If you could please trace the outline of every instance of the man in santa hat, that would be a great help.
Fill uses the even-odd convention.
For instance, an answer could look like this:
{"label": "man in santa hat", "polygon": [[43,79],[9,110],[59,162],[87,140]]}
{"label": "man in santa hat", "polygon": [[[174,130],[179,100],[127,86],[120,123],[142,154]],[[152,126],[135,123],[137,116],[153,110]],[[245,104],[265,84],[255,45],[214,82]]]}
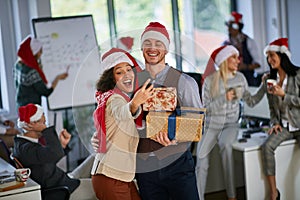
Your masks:
{"label": "man in santa hat", "polygon": [[247,80],[249,86],[260,86],[261,81],[258,75],[255,71],[257,69],[261,66],[259,52],[255,41],[246,34],[242,32],[244,25],[242,17],[244,17],[240,13],[233,11],[230,16],[229,20],[225,23],[228,28],[229,38],[223,42],[223,45],[233,45],[238,49],[240,57],[239,71],[243,73]]}
{"label": "man in santa hat", "polygon": [[[137,164],[137,181],[142,199],[147,200],[153,199],[191,200],[199,200],[196,181],[194,162],[190,148],[190,142],[183,142],[173,145],[175,141],[170,141],[165,133],[159,134],[156,138],[157,142],[147,138],[142,138],[142,130],[140,133],[140,140],[138,149]],[[170,39],[169,34],[165,26],[158,22],[151,22],[145,29],[141,36],[141,47],[145,63],[145,68],[154,80],[154,85],[170,87],[176,87],[177,91],[178,103],[181,106],[201,108],[202,106],[196,81],[192,77],[180,72],[166,63],[165,55],[169,52]]]}
{"label": "man in santa hat", "polygon": [[[70,178],[63,170],[56,166],[57,162],[70,150],[67,146],[72,136],[65,129],[61,131],[58,137],[54,127],[47,127],[45,123],[45,118],[43,108],[36,104],[28,104],[19,108],[19,112],[18,127],[22,129],[24,133],[16,136],[14,142],[13,156],[19,161],[23,168],[31,168],[31,173],[30,177],[39,184],[41,185],[42,191],[42,197],[45,193],[42,190],[49,188],[60,186],[67,186],[71,194],[80,184],[80,180]],[[43,140],[39,139],[43,138]]]}

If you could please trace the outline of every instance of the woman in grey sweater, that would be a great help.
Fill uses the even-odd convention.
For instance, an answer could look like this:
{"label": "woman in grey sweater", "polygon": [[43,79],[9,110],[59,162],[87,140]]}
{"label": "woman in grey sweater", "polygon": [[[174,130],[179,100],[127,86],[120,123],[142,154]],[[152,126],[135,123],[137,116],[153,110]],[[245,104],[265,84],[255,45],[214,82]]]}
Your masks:
{"label": "woman in grey sweater", "polygon": [[232,200],[236,199],[234,168],[234,161],[232,151],[232,144],[237,138],[238,133],[239,103],[242,98],[251,108],[261,100],[265,92],[262,86],[253,97],[248,91],[248,84],[243,74],[237,71],[239,62],[239,52],[233,45],[225,45],[217,49],[212,53],[210,61],[208,62],[207,71],[215,71],[206,77],[205,76],[202,92],[203,105],[207,110],[205,129],[205,133],[200,143],[197,148],[197,162],[196,169],[198,189],[200,198],[204,200],[204,196],[208,169],[209,165],[209,156],[214,146],[218,144],[220,148],[220,154],[222,159],[223,171],[228,199]]}

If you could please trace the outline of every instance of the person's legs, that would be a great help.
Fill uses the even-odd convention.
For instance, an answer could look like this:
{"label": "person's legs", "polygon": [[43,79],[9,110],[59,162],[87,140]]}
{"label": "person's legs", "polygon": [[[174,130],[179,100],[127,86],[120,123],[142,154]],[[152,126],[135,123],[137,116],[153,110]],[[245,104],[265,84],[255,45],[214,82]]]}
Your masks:
{"label": "person's legs", "polygon": [[196,156],[197,156],[196,165],[196,173],[198,192],[199,196],[201,200],[204,200],[204,196],[206,187],[206,183],[207,179],[209,164],[210,157],[210,153],[217,142],[217,138],[219,133],[220,133],[220,130],[216,129],[208,129],[207,131],[200,142],[197,147],[197,151]]}
{"label": "person's legs", "polygon": [[136,176],[138,186],[141,197],[144,200],[151,200],[156,199],[165,200],[169,200],[169,196],[167,190],[160,184],[162,184],[162,180],[160,180],[160,175],[159,177],[160,171],[161,170],[155,170],[157,171],[141,173],[137,173]]}
{"label": "person's legs", "polygon": [[276,166],[275,159],[275,153],[274,153],[277,147],[284,141],[293,137],[293,135],[288,132],[284,127],[282,130],[282,132],[277,133],[279,134],[272,133],[261,147],[262,163],[264,172],[267,177],[268,183],[270,190],[270,199],[276,199],[277,195],[276,177],[275,176],[276,172],[275,167]]}
{"label": "person's legs", "polygon": [[[155,199],[164,200],[199,200],[195,172],[194,161],[192,157],[191,152],[185,151],[179,158],[178,155],[172,155],[165,159],[167,160],[156,160],[157,164],[163,166],[162,168],[152,172],[142,173],[138,173],[136,174],[138,186],[142,200],[151,200]],[[173,156],[178,158],[170,164],[166,166],[165,163],[169,158]]]}
{"label": "person's legs", "polygon": [[227,195],[229,199],[236,199],[236,198],[235,177],[233,151],[232,145],[234,141],[236,141],[238,133],[238,128],[237,124],[232,124],[228,125],[225,125],[219,137],[218,146],[219,144],[220,150],[220,154],[222,159],[223,171],[224,178]]}
{"label": "person's legs", "polygon": [[194,162],[192,155],[190,151],[186,151],[182,156],[173,163],[170,165],[166,167],[161,170],[164,176],[163,181],[164,179],[164,184],[168,191],[172,200],[199,200],[199,198],[196,180]]}
{"label": "person's legs", "polygon": [[207,156],[201,159],[199,158],[197,158],[196,173],[197,182],[198,194],[199,194],[200,200],[204,200],[204,196],[206,187],[207,178],[209,165],[209,155],[207,155]]}

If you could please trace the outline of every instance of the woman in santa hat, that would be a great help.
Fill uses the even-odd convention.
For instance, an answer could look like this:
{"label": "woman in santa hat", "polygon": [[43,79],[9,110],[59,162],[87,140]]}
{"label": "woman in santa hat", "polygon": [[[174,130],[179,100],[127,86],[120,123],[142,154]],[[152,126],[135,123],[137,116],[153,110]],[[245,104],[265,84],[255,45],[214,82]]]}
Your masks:
{"label": "woman in santa hat", "polygon": [[146,88],[150,81],[149,78],[140,89],[136,91],[132,99],[130,97],[135,88],[135,75],[133,71],[134,59],[129,53],[121,49],[113,48],[105,53],[102,58],[101,69],[105,70],[98,81],[97,86],[96,98],[98,103],[98,106],[94,113],[94,122],[99,141],[99,145],[92,170],[92,179],[93,187],[97,197],[102,200],[135,200],[140,199],[138,192],[133,181],[135,175],[136,163],[136,154],[139,138],[137,127],[142,125],[140,116],[141,110],[140,105],[144,103],[148,98],[153,97],[153,85]]}
{"label": "woman in santa hat", "polygon": [[239,126],[238,122],[239,116],[239,102],[242,99],[251,107],[258,103],[263,97],[265,93],[262,86],[253,97],[248,91],[248,86],[247,81],[243,74],[237,71],[240,62],[239,57],[239,52],[233,45],[226,45],[218,48],[213,52],[206,68],[206,70],[203,76],[204,80],[202,92],[202,96],[203,104],[207,111],[205,127],[205,133],[197,148],[197,160],[196,171],[198,188],[200,199],[204,200],[204,196],[206,185],[207,173],[209,165],[209,157],[212,150],[215,145],[218,144],[222,161],[224,178],[225,182],[228,199],[232,200],[236,199],[234,165],[232,143],[237,140]]}
{"label": "woman in santa hat", "polygon": [[16,99],[17,107],[27,105],[28,103],[32,103],[41,105],[41,97],[43,96],[48,97],[53,91],[56,86],[60,80],[64,80],[68,75],[68,73],[64,73],[57,75],[52,84],[50,88],[46,87],[48,82],[44,73],[42,67],[40,60],[42,53],[42,43],[37,39],[30,36],[27,36],[21,43],[17,52],[18,60],[15,65],[14,72],[14,76],[16,91]]}
{"label": "woman in santa hat", "polygon": [[268,133],[270,134],[268,138],[262,146],[262,160],[264,173],[267,177],[268,183],[270,190],[270,200],[280,199],[280,193],[276,185],[275,154],[274,152],[279,145],[284,141],[289,139],[296,138],[299,143],[300,139],[300,86],[300,72],[299,67],[294,65],[290,60],[291,54],[288,47],[288,38],[280,38],[267,45],[264,51],[267,58],[267,61],[270,67],[270,73],[267,78],[275,80],[276,84],[271,87],[268,87],[267,91],[270,113],[270,121],[271,127]]}

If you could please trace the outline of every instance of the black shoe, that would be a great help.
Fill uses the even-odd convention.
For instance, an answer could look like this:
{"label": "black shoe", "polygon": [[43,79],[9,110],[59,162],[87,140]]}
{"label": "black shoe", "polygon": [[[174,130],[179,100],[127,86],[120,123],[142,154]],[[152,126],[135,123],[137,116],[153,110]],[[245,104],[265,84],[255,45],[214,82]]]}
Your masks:
{"label": "black shoe", "polygon": [[277,194],[278,192],[276,200],[280,200],[280,193],[278,189],[277,190]]}

